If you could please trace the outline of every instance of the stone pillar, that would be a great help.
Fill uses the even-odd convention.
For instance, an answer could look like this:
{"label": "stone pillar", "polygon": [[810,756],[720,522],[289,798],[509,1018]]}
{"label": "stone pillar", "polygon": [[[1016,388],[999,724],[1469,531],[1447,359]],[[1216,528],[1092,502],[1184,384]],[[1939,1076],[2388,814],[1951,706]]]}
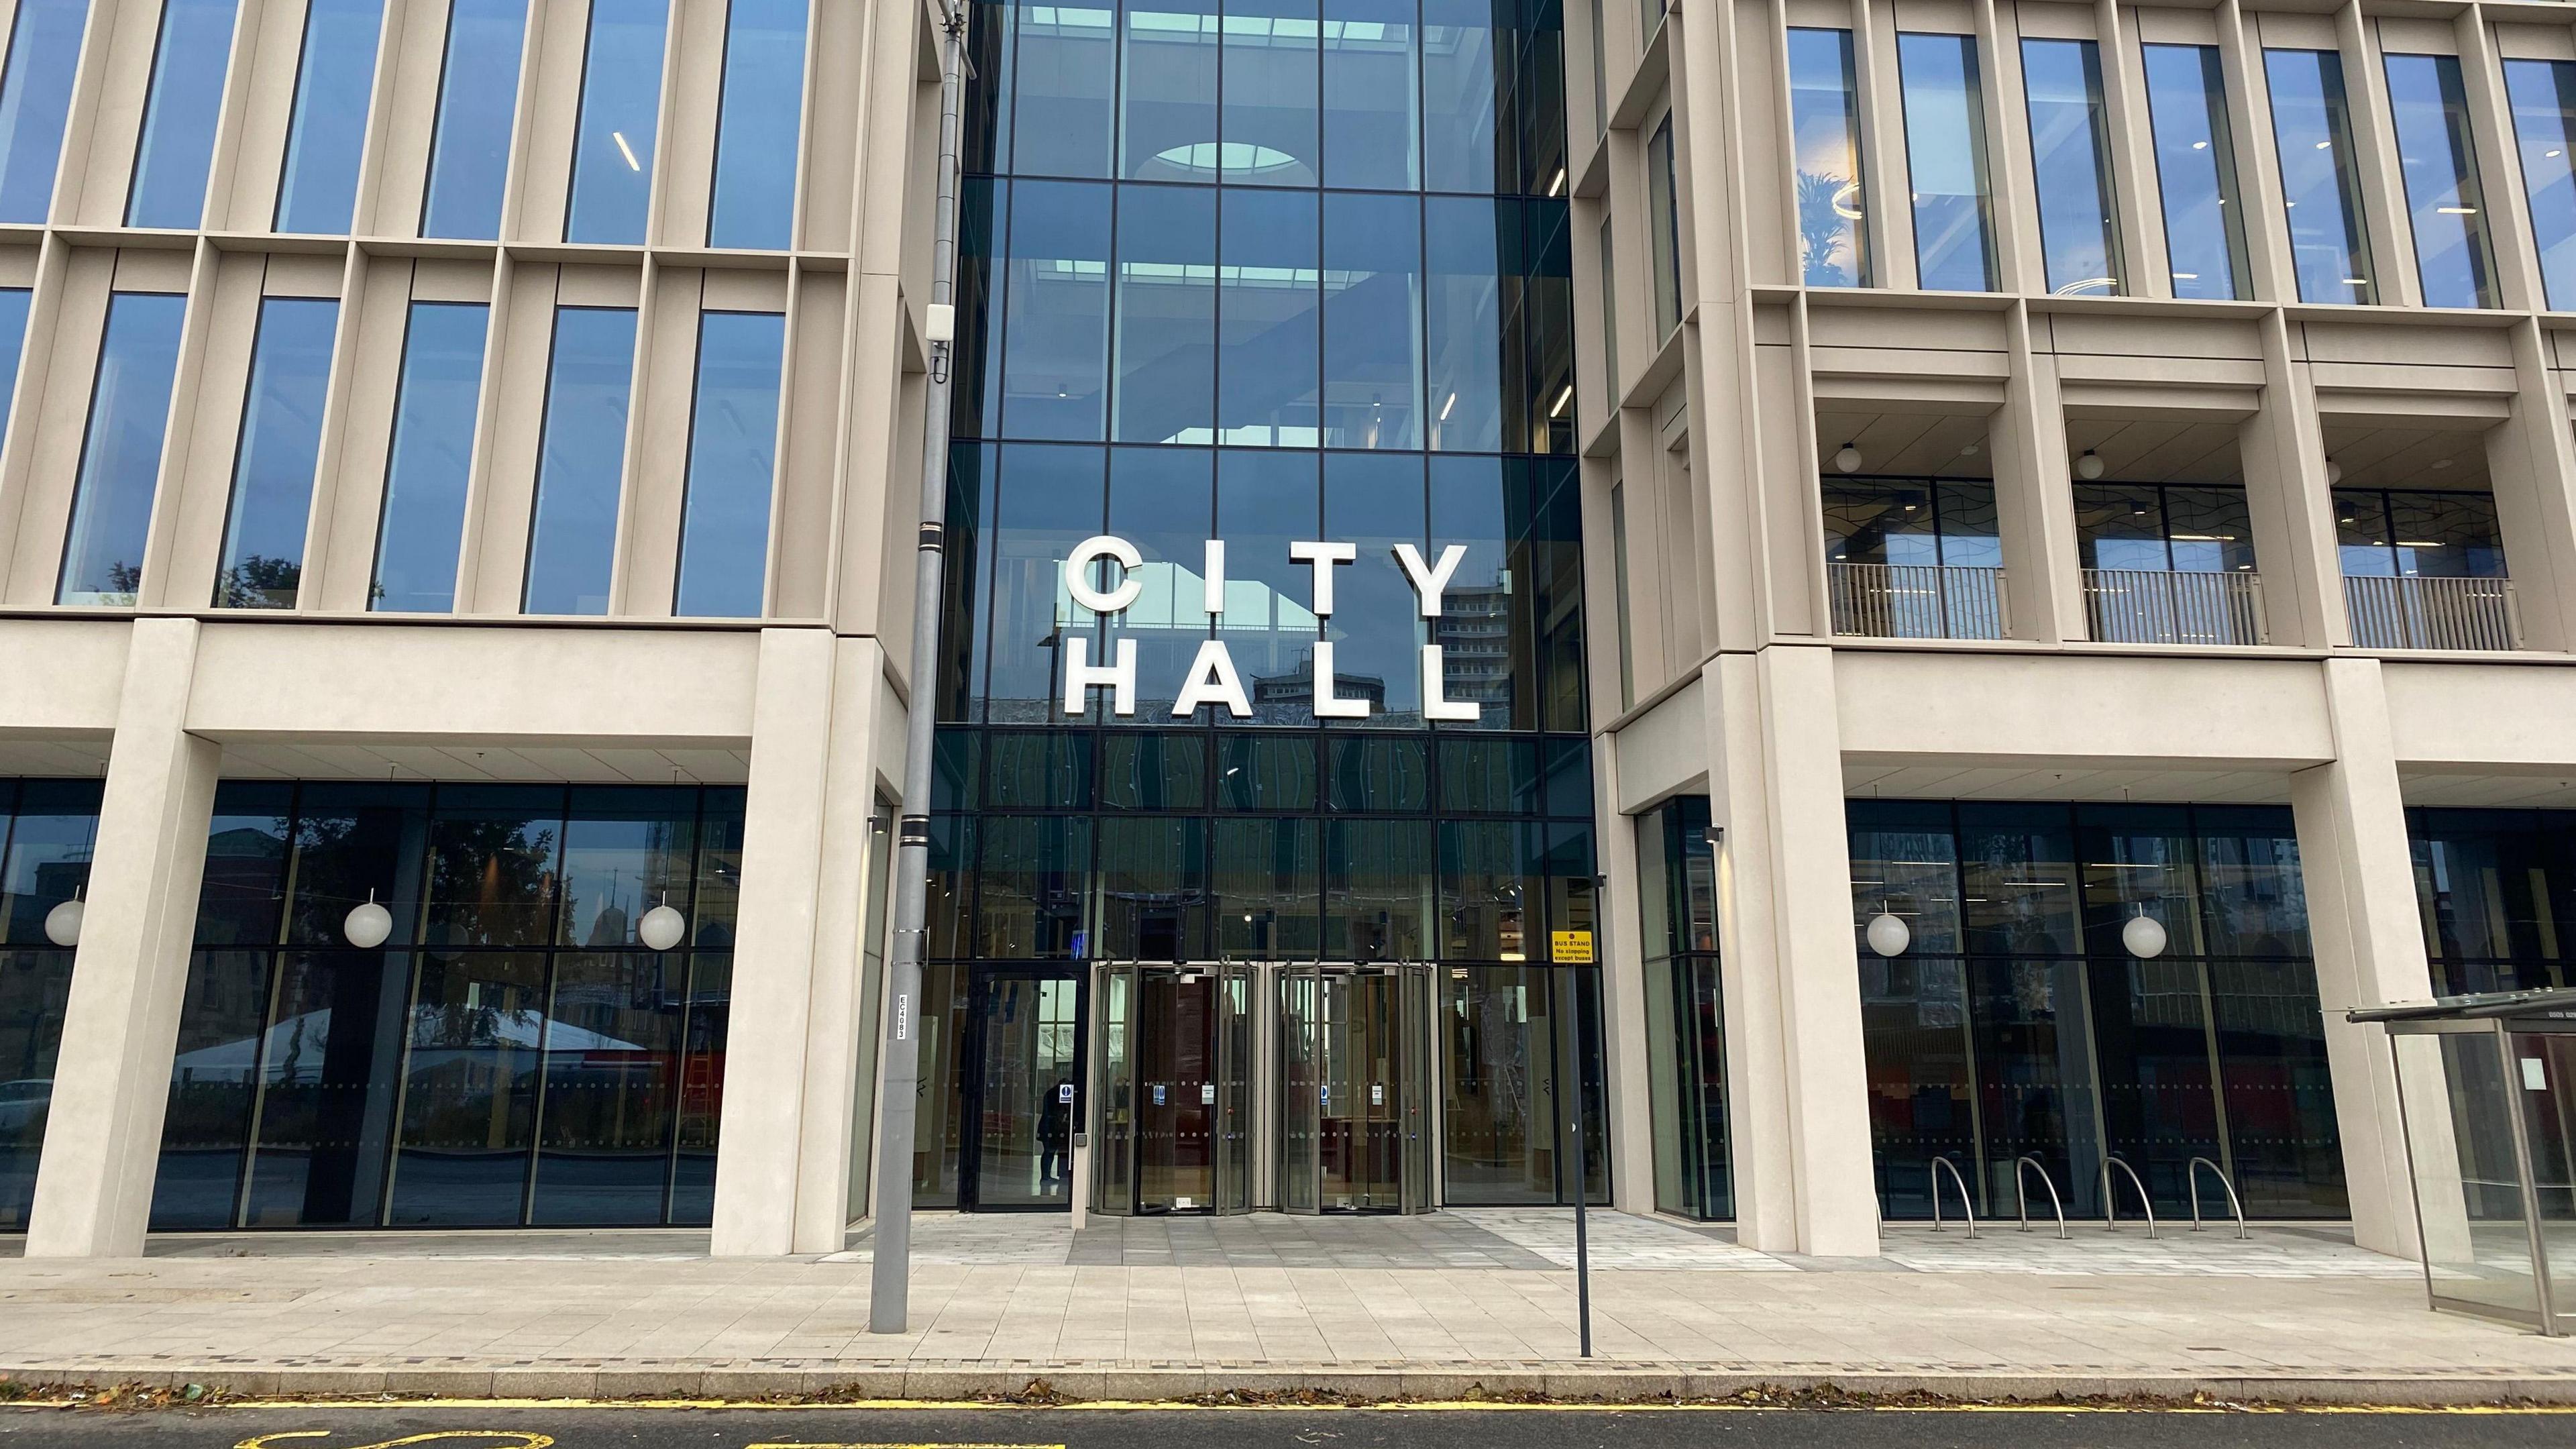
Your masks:
{"label": "stone pillar", "polygon": [[[717,1256],[782,1255],[795,1251],[814,985],[821,964],[817,948],[834,714],[835,636],[827,630],[776,628],[762,632],[757,677],[711,1250]],[[861,888],[855,878],[843,884],[853,896]]]}
{"label": "stone pillar", "polygon": [[[2342,1015],[2349,1006],[2427,1000],[2432,990],[2379,660],[2334,657],[2321,664],[2337,759],[2293,774],[2292,794],[2332,1082],[2356,1242],[2376,1251],[2414,1259],[2420,1250],[2391,1042],[2382,1027],[2348,1025]],[[2408,1057],[2407,1105],[2422,1148],[2438,1152],[2449,1140],[2449,1115],[2438,1086],[2438,1061]]]}
{"label": "stone pillar", "polygon": [[1740,1241],[1756,1249],[1822,1256],[1876,1256],[1878,1246],[1874,1169],[1850,905],[1850,878],[1831,649],[1822,647],[1776,645],[1757,654],[1720,654],[1703,669],[1710,745],[1712,816],[1725,832],[1717,859],[1731,1143]]}
{"label": "stone pillar", "polygon": [[133,624],[52,1097],[25,1252],[34,1257],[140,1256],[145,1242],[221,749],[185,732],[199,624],[187,618],[142,618]]}

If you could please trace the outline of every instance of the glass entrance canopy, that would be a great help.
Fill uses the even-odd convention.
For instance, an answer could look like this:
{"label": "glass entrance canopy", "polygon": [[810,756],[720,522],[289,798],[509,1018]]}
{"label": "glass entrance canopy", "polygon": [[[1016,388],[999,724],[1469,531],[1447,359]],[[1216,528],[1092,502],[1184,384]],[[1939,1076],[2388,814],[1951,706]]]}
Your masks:
{"label": "glass entrance canopy", "polygon": [[2350,1022],[2384,1024],[2392,1039],[2429,1298],[2434,1307],[2498,1318],[2561,1336],[2576,1324],[2576,1137],[2576,988],[2440,998],[2435,1002],[2349,1010]]}

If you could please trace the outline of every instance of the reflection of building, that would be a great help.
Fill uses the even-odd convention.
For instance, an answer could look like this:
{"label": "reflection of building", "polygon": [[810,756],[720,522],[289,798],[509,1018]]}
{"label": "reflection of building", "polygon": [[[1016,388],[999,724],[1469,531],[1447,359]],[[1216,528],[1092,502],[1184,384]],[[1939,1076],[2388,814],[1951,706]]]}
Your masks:
{"label": "reflection of building", "polygon": [[[1315,695],[1311,654],[1296,670],[1284,675],[1252,676],[1249,693],[1257,716],[1270,709],[1304,711],[1310,717]],[[1334,697],[1343,700],[1365,699],[1373,713],[1384,710],[1387,692],[1383,678],[1355,675],[1335,671]]]}
{"label": "reflection of building", "polygon": [[1432,642],[1443,647],[1444,694],[1447,700],[1508,709],[1512,695],[1512,611],[1516,598],[1506,583],[1472,587],[1453,585],[1444,594],[1444,614],[1430,622]]}

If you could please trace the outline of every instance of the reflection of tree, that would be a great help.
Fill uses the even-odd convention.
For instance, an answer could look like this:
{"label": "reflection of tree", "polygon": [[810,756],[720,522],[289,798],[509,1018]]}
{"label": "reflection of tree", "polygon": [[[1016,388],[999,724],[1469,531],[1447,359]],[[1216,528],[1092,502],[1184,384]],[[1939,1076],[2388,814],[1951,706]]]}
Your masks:
{"label": "reflection of tree", "polygon": [[217,582],[216,606],[226,608],[262,608],[285,609],[294,607],[300,582],[300,562],[252,554],[220,575]]}
{"label": "reflection of tree", "polygon": [[445,819],[436,826],[432,855],[430,900],[441,903],[434,921],[434,944],[502,946],[540,943],[549,937],[547,907],[551,893],[554,830],[533,828],[529,820],[499,819]]}
{"label": "reflection of tree", "polygon": [[[1797,172],[1796,195],[1803,275],[1812,284],[1821,277],[1835,283],[1848,277],[1851,264],[1852,221],[1836,205],[1854,186],[1845,176],[1801,170]],[[1849,209],[1857,210],[1855,192]]]}

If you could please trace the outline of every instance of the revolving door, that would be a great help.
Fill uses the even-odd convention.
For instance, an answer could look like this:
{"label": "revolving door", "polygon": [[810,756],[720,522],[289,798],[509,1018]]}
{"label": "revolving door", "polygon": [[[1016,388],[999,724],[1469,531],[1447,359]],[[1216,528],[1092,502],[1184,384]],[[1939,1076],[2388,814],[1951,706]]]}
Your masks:
{"label": "revolving door", "polygon": [[1422,1212],[1432,1207],[1431,1167],[1435,1146],[1431,1116],[1432,980],[1429,967],[1420,964],[1352,965],[1317,964],[1279,968],[1276,992],[1276,1047],[1278,1067],[1277,1205],[1286,1212]]}
{"label": "revolving door", "polygon": [[1093,1210],[1109,1214],[1238,1213],[1252,1204],[1252,974],[1247,967],[1104,965],[1097,968],[1094,1059],[1099,1063],[1098,1149],[1095,1155]]}

